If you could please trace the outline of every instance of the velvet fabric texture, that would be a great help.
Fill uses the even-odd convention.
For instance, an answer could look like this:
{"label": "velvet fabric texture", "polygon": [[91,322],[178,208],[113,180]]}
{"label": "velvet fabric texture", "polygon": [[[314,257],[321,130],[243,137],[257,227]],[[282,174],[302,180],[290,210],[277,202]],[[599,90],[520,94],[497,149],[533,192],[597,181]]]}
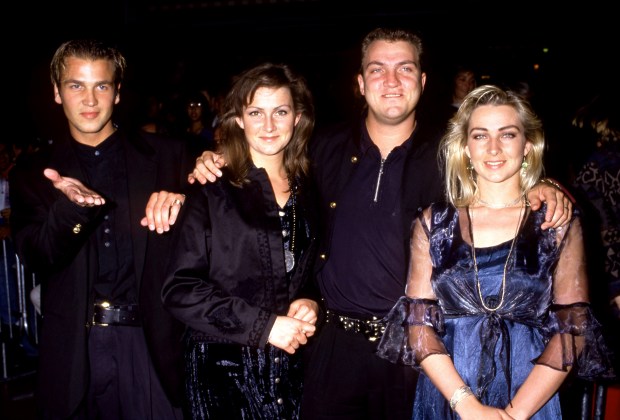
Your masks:
{"label": "velvet fabric texture", "polygon": [[186,356],[187,388],[188,401],[193,419],[298,419],[302,386],[301,360],[299,351],[294,356],[272,346],[263,349],[227,344],[209,343],[189,338]]}

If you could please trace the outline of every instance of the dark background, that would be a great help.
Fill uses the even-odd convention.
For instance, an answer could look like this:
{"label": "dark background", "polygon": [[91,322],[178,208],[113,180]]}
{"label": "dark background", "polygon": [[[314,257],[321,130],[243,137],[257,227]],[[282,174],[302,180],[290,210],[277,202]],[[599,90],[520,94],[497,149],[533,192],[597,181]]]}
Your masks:
{"label": "dark background", "polygon": [[227,86],[229,76],[261,60],[286,61],[307,77],[315,96],[319,124],[346,118],[353,109],[354,76],[359,64],[359,44],[366,32],[377,26],[400,26],[419,32],[425,43],[424,61],[428,77],[424,98],[428,103],[447,89],[449,71],[455,63],[474,65],[483,81],[527,80],[534,90],[536,102],[551,124],[567,124],[572,113],[595,93],[616,82],[619,30],[619,22],[609,7],[597,2],[578,2],[574,8],[562,2],[447,2],[443,1],[359,0],[111,0],[104,2],[71,1],[5,6],[4,24],[16,28],[6,35],[5,65],[9,70],[8,122],[23,128],[18,135],[46,137],[55,124],[64,124],[64,119],[53,99],[48,67],[53,52],[60,43],[70,38],[100,37],[118,45],[128,59],[129,71],[121,95],[121,116],[131,118],[138,110],[138,98],[147,93],[164,93],[170,90],[198,87],[214,90]]}
{"label": "dark background", "polygon": [[[129,68],[122,90],[119,118],[131,121],[141,114],[140,99],[151,92],[164,97],[177,90],[202,87],[214,91],[227,88],[229,76],[262,60],[290,63],[306,76],[314,93],[319,124],[334,122],[351,115],[355,111],[354,77],[359,65],[359,44],[364,35],[377,26],[403,27],[418,32],[425,42],[424,63],[428,77],[422,107],[427,110],[448,91],[450,70],[456,63],[474,66],[481,82],[528,81],[533,89],[535,106],[545,121],[548,146],[546,165],[547,174],[569,186],[571,163],[586,156],[578,140],[566,130],[575,111],[599,92],[618,88],[618,60],[620,53],[620,18],[612,8],[612,2],[592,1],[488,1],[342,0],[115,0],[100,1],[80,0],[32,2],[21,0],[0,5],[2,37],[4,141],[48,141],[58,127],[67,126],[61,107],[54,103],[48,63],[59,44],[73,38],[98,37],[116,44],[127,57]],[[19,419],[34,408],[31,399],[19,397]],[[600,291],[593,296],[606,297]]]}
{"label": "dark background", "polygon": [[[461,63],[473,66],[482,82],[526,80],[533,89],[535,104],[545,123],[549,148],[546,161],[547,173],[567,185],[570,177],[567,171],[577,156],[585,157],[578,140],[566,132],[573,113],[596,93],[618,87],[620,20],[611,1],[498,1],[333,0],[79,0],[33,2],[21,0],[1,5],[2,38],[4,141],[47,141],[58,127],[67,125],[60,106],[54,104],[48,66],[55,49],[69,38],[98,37],[115,43],[128,58],[129,71],[121,92],[120,118],[130,121],[140,114],[140,98],[152,92],[164,97],[175,90],[202,87],[215,91],[226,87],[230,76],[259,61],[270,60],[289,63],[306,76],[314,93],[319,124],[337,121],[354,113],[354,77],[359,65],[359,44],[364,35],[376,26],[402,27],[419,32],[425,44],[424,63],[428,78],[422,106],[432,111],[432,103],[448,90],[451,66]],[[33,407],[30,399],[20,399],[24,404],[19,418]]]}

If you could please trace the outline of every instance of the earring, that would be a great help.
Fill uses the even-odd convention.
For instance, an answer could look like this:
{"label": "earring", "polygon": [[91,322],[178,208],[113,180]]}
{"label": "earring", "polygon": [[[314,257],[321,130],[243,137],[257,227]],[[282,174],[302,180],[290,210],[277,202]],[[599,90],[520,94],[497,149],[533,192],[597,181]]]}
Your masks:
{"label": "earring", "polygon": [[469,179],[473,181],[474,181],[474,175],[473,177],[474,167],[470,157],[469,161],[469,165],[468,163],[467,169],[469,172]]}
{"label": "earring", "polygon": [[527,169],[529,166],[529,165],[526,160],[526,156],[524,156],[523,159],[521,167],[521,175],[524,176],[526,175]]}

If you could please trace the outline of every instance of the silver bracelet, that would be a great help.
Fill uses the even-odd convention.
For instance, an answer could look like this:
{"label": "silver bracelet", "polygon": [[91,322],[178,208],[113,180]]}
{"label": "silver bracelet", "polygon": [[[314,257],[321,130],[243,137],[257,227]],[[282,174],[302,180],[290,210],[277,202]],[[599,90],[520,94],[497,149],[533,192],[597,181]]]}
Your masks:
{"label": "silver bracelet", "polygon": [[455,390],[449,402],[450,408],[454,411],[457,404],[465,398],[474,394],[469,386],[464,385]]}

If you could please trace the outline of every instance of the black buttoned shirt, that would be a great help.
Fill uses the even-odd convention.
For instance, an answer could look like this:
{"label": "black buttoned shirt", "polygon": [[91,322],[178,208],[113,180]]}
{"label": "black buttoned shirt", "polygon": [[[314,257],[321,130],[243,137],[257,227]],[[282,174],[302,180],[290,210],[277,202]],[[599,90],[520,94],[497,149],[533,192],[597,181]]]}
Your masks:
{"label": "black buttoned shirt", "polygon": [[99,269],[99,276],[94,285],[96,300],[106,300],[116,305],[121,304],[137,304],[137,282],[134,275],[133,264],[132,238],[130,232],[129,207],[129,194],[127,182],[127,174],[125,154],[118,134],[115,133],[95,147],[89,146],[75,142],[78,156],[88,179],[88,187],[102,195],[106,200],[107,211],[103,217],[103,221],[96,229]]}

